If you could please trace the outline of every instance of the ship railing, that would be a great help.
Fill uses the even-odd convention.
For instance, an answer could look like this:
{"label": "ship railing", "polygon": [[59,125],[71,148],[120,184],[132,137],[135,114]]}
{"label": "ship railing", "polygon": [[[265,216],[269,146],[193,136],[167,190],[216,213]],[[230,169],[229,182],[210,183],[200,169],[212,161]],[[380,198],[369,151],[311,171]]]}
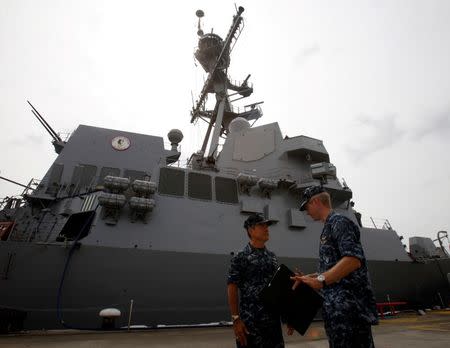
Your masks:
{"label": "ship railing", "polygon": [[368,218],[364,218],[362,222],[363,226],[368,227],[372,227],[376,229],[390,230],[394,230],[393,229],[388,219],[382,218],[377,218],[371,217],[369,216]]}
{"label": "ship railing", "polygon": [[236,114],[240,114],[249,111],[253,109],[257,109],[259,112],[261,118],[263,116],[263,112],[261,107],[258,105],[252,106],[254,107],[244,106],[246,107],[241,107],[230,105],[231,109],[231,113],[232,112]]}
{"label": "ship railing", "polygon": [[234,114],[239,114],[240,112],[240,108],[236,106],[230,105],[231,112],[236,113]]}
{"label": "ship railing", "polygon": [[238,87],[243,86],[245,82],[245,86],[249,88],[253,88],[253,83],[249,83],[244,80],[245,81],[239,80],[235,80],[231,79],[228,77],[229,82],[233,85]]}
{"label": "ship railing", "polygon": [[183,168],[187,168],[189,165],[189,159],[187,158],[188,159],[180,160],[180,159],[167,165],[167,166],[172,167]]}
{"label": "ship railing", "polygon": [[73,132],[59,132],[57,133],[59,137],[64,141],[62,142],[67,142],[70,137],[72,133]]}
{"label": "ship railing", "polygon": [[10,200],[11,198],[15,198],[13,197],[5,196],[7,197],[0,198],[0,211],[4,209],[6,205]]}
{"label": "ship railing", "polygon": [[24,205],[25,203],[22,196],[20,195],[16,195],[12,196],[8,196],[3,198],[0,198],[0,211],[1,211],[5,209],[16,209]]}
{"label": "ship railing", "polygon": [[23,198],[23,196],[31,194],[39,185],[41,181],[42,180],[40,180],[33,178],[32,178],[27,185],[27,186],[24,190],[21,195]]}

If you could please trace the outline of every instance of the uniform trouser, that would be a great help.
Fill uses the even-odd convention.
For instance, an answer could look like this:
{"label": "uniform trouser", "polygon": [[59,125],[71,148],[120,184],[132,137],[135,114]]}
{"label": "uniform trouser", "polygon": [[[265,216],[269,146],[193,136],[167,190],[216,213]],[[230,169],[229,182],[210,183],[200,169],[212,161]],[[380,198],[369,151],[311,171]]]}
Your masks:
{"label": "uniform trouser", "polygon": [[325,329],[328,337],[329,343],[329,348],[375,348],[372,334],[371,325],[354,326],[350,325],[352,324],[346,325],[342,322],[337,325],[333,325],[333,323],[325,323]]}
{"label": "uniform trouser", "polygon": [[[284,342],[280,323],[276,325],[269,326],[263,327],[258,327],[250,331],[252,333],[247,335],[247,345],[245,348],[284,348]],[[244,346],[242,346],[236,341],[236,348],[244,348]]]}

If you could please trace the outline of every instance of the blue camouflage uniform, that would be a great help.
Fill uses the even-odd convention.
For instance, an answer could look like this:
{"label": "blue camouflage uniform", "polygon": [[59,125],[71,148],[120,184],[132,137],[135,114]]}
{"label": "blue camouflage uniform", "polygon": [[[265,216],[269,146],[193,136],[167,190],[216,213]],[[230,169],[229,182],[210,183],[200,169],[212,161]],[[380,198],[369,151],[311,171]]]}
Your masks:
{"label": "blue camouflage uniform", "polygon": [[332,211],[327,218],[320,239],[319,262],[319,273],[323,273],[330,269],[344,256],[350,256],[358,258],[361,262],[361,267],[342,279],[338,282],[324,287],[322,291],[324,297],[323,310],[323,317],[326,331],[332,348],[345,347],[374,347],[370,326],[378,323],[376,304],[368,273],[367,265],[360,239],[360,232],[358,227],[349,219]]}
{"label": "blue camouflage uniform", "polygon": [[[237,285],[240,294],[239,299],[239,315],[250,333],[247,337],[248,343],[247,348],[280,348],[284,347],[284,343],[281,328],[280,317],[267,311],[260,300],[259,295],[261,291],[269,282],[272,278],[278,266],[278,262],[275,254],[265,248],[255,248],[249,243],[243,250],[239,252],[232,258],[228,276],[228,284],[233,283]],[[237,348],[241,347],[237,341]]]}

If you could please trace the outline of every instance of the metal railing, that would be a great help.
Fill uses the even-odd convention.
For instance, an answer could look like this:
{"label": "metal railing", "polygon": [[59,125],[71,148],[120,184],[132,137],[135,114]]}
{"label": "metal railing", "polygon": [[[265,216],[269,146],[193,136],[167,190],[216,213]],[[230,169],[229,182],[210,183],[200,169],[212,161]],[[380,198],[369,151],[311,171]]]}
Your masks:
{"label": "metal railing", "polygon": [[368,216],[370,217],[362,218],[362,225],[365,227],[388,230],[393,230],[393,229],[388,219],[382,218],[376,218],[372,217]]}
{"label": "metal railing", "polygon": [[24,190],[21,195],[23,198],[23,196],[31,194],[39,185],[41,181],[41,180],[33,178],[32,178],[27,185],[27,186]]}

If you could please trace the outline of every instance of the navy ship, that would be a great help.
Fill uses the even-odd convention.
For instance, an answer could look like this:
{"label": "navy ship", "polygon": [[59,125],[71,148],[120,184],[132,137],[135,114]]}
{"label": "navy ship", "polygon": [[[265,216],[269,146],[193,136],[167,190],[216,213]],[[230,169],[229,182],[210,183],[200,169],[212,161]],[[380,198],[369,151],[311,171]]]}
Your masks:
{"label": "navy ship", "polygon": [[[442,230],[438,237],[439,247],[429,238],[413,237],[407,252],[398,234],[387,221],[381,228],[362,226],[360,214],[353,208],[352,189],[337,178],[336,170],[322,141],[306,136],[284,137],[277,123],[254,125],[263,115],[260,102],[249,103],[240,109],[235,106],[236,102],[252,96],[253,88],[248,75],[242,82],[235,82],[229,77],[230,54],[243,28],[243,7],[238,7],[226,36],[203,32],[201,21],[204,11],[198,10],[198,46],[194,55],[207,74],[204,86],[191,111],[191,122],[204,121],[208,125],[201,149],[193,154],[185,166],[180,165],[180,145],[184,134],[176,128],[167,132],[171,146],[165,149],[163,137],[81,125],[64,141],[30,102],[30,109],[53,139],[52,143],[58,156],[40,181],[32,180],[24,186],[22,195],[3,199],[0,209],[0,311],[8,329],[98,328],[101,324],[98,313],[105,308],[115,308],[123,312],[116,325],[123,326],[129,322],[154,327],[158,325],[191,325],[230,320],[226,300],[226,276],[230,258],[247,242],[242,223],[250,213],[261,213],[272,221],[270,247],[287,266],[309,272],[316,271],[321,226],[298,208],[303,190],[312,185],[322,184],[331,195],[334,209],[361,225],[361,236],[378,302],[401,301],[414,308],[446,306],[450,301],[449,288],[450,260],[442,243],[447,234]],[[21,323],[8,318],[22,317]]]}

